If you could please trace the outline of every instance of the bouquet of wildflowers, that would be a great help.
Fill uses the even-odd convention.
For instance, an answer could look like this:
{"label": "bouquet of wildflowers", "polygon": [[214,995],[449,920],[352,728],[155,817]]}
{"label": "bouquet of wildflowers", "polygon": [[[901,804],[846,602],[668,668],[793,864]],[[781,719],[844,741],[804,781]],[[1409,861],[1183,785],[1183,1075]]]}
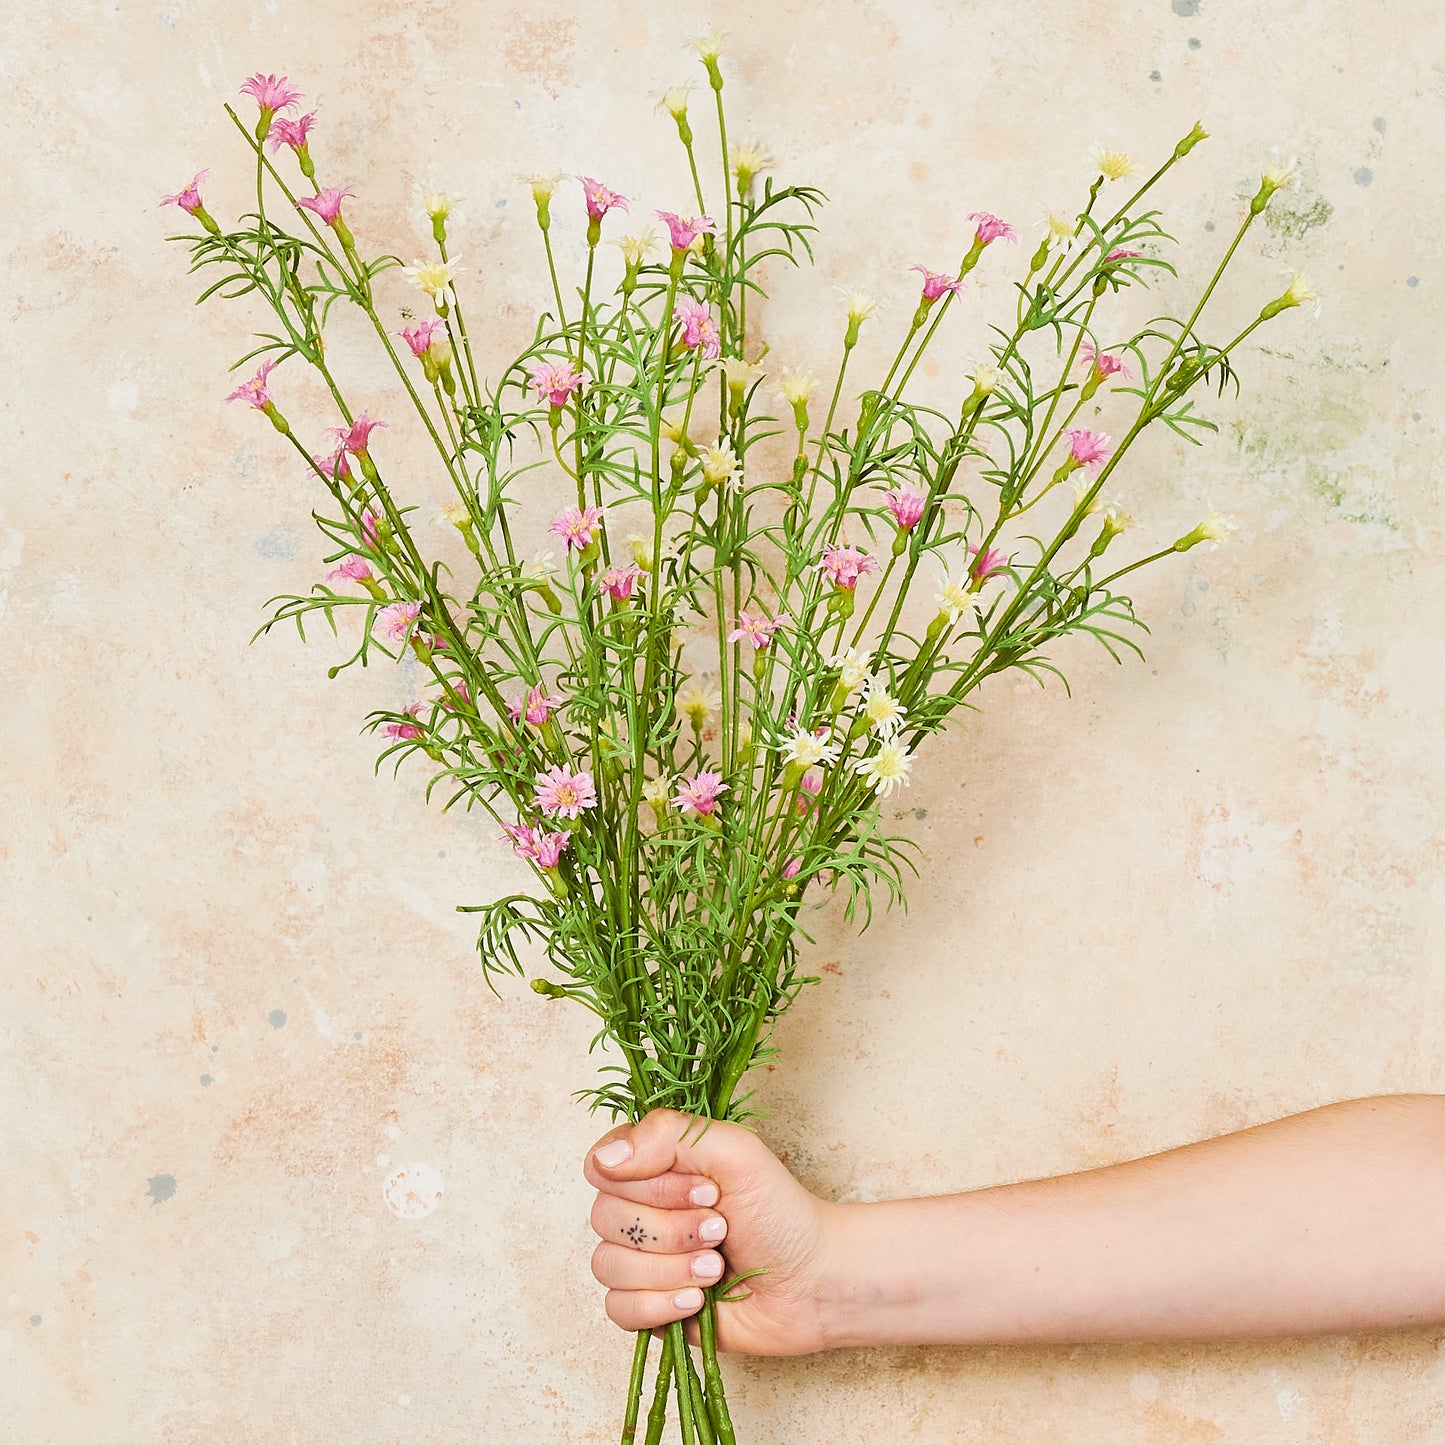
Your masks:
{"label": "bouquet of wildflowers", "polygon": [[[315,121],[288,80],[258,73],[240,87],[260,108],[251,126],[227,108],[254,155],[256,210],[223,227],[200,200],[202,174],[169,200],[201,228],[185,239],[212,295],[260,301],[269,325],[237,367],[260,357],[259,369],[230,395],[264,415],[312,476],[329,569],[308,595],[279,598],[271,621],[322,618],[356,643],[347,665],[413,653],[429,683],[425,697],[370,717],[390,760],[419,760],[446,803],[483,810],[536,875],[533,889],[473,906],[487,976],[523,969],[522,947],[539,945],[552,968],[530,986],[593,1011],[615,1059],[589,1094],[594,1104],[634,1120],[658,1105],[713,1118],[747,1118],[746,1072],[767,1054],[771,1024],[799,993],[800,906],[810,885],[843,892],[849,918],[880,890],[899,900],[909,855],[879,806],[909,782],[917,750],[992,675],[1018,667],[1042,680],[1058,639],[1084,632],[1119,658],[1140,624],[1120,586],[1132,572],[1229,531],[1218,514],[1142,555],[1117,556],[1131,520],[1105,490],[1138,436],[1155,421],[1194,441],[1214,425],[1194,411],[1195,391],[1235,385],[1234,356],[1258,325],[1315,298],[1299,275],[1236,336],[1209,340],[1201,322],[1227,265],[1291,168],[1268,168],[1190,314],[1115,333],[1116,294],[1175,270],[1152,192],[1207,134],[1197,124],[1143,180],[1123,153],[1100,151],[1080,210],[1053,218],[1027,255],[1009,315],[995,319],[950,411],[909,400],[909,383],[941,325],[962,321],[970,273],[1019,240],[1013,225],[982,211],[969,215],[958,265],[923,276],[886,372],[858,386],[848,368],[874,299],[845,293],[835,372],[826,384],[774,360],[753,327],[764,268],[810,260],[818,190],[776,183],[756,146],[729,144],[716,32],[695,43],[712,95],[716,137],[696,147],[685,88],[663,96],[688,162],[692,192],[655,213],[667,232],[616,237],[621,264],[599,245],[630,200],[591,176],[554,220],[561,175],[528,176],[551,290],[529,345],[494,381],[477,374],[448,233],[451,197],[424,195],[434,248],[421,259],[369,255],[347,222],[351,188],[320,180],[310,146]],[[433,446],[457,541],[438,558],[413,526],[421,468],[389,457],[377,419],[342,393],[327,350],[335,304],[361,312]],[[709,1288],[699,1318],[700,1366],[679,1324],[666,1330],[645,1424],[640,1424],[651,1335],[637,1337],[621,1439],[658,1442],[672,1403],[686,1445],[735,1440],[717,1362],[716,1322],[740,1281]],[[300,418],[274,373],[289,362],[314,369],[334,415]],[[553,258],[552,229],[585,225],[586,274],[565,286]],[[530,500],[546,494],[566,504],[543,518]],[[430,313],[419,321],[403,303],[421,294]]]}

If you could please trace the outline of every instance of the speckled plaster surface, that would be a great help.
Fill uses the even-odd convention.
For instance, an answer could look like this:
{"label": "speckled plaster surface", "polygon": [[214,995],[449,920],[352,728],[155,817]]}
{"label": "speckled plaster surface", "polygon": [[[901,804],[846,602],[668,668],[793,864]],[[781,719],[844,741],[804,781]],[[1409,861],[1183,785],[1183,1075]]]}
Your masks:
{"label": "speckled plaster surface", "polygon": [[[1110,1162],[1355,1094],[1445,1089],[1445,824],[1440,320],[1445,22],[1421,0],[1124,0],[1108,5],[905,0],[669,6],[606,2],[555,10],[517,4],[63,0],[37,10],[8,5],[3,311],[7,353],[0,531],[5,967],[0,973],[0,1441],[47,1445],[612,1439],[628,1343],[601,1316],[578,1159],[600,1126],[569,1098],[586,1081],[587,1020],[520,991],[486,992],[458,905],[521,879],[488,830],[425,808],[417,780],[373,779],[364,712],[406,700],[408,678],[377,670],[324,680],[336,649],[281,635],[247,646],[267,596],[307,588],[321,563],[304,481],[263,422],[219,401],[243,343],[241,310],[199,312],[158,198],[206,165],[218,214],[245,207],[244,167],[220,104],[256,68],[288,73],[323,109],[316,150],[326,177],[356,186],[353,223],[373,249],[418,250],[409,187],[427,178],[468,198],[456,235],[488,360],[509,355],[543,293],[528,203],[510,173],[551,167],[602,175],[652,208],[686,198],[675,144],[647,95],[689,74],[679,37],[724,22],[735,122],[830,196],[818,273],[785,284],[766,318],[778,354],[821,368],[832,282],[870,285],[906,311],[912,261],[946,264],[978,207],[1026,222],[1074,200],[1089,140],[1157,154],[1199,116],[1216,134],[1166,200],[1196,275],[1217,251],[1268,145],[1301,154],[1304,184],[1241,266],[1226,311],[1244,317],[1290,260],[1318,277],[1326,309],[1269,327],[1208,449],[1156,444],[1123,486],[1146,541],[1171,539],[1213,504],[1241,520],[1232,545],[1144,575],[1135,598],[1154,628],[1146,662],[1118,668],[1079,645],[1062,656],[1075,691],[1005,682],[930,755],[906,800],[927,864],[911,908],[858,939],[824,913],[814,958],[823,979],[785,1022],[764,1132],[812,1188],[843,1199],[951,1190]],[[743,1440],[1041,1443],[1445,1441],[1445,1346],[1436,1332],[1233,1346],[890,1351],[727,1365]],[[955,345],[976,356],[987,308],[1009,296],[1000,266]],[[353,384],[386,394],[375,364],[352,360]]]}

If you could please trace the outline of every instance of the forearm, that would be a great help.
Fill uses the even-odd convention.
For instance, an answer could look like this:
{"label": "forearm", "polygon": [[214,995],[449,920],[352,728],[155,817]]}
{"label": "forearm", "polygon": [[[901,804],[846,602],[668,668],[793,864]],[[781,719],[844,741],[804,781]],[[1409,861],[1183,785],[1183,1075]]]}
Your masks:
{"label": "forearm", "polygon": [[826,1309],[832,1346],[914,1343],[1216,1339],[1410,1327],[1445,1322],[1445,1096],[1405,1095],[1349,1101],[1142,1159],[1082,1173],[936,1198],[833,1207],[830,1227],[835,1265]]}

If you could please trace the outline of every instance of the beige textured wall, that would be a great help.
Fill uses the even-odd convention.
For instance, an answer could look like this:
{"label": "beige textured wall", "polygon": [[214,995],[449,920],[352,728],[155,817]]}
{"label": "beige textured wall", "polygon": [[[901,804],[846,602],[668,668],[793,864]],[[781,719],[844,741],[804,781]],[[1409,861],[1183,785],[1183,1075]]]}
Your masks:
{"label": "beige textured wall", "polygon": [[[652,206],[686,202],[676,145],[647,95],[692,73],[680,37],[724,22],[734,122],[831,195],[817,275],[789,281],[766,319],[779,353],[822,367],[836,281],[875,286],[906,316],[915,259],[940,267],[961,251],[962,213],[982,206],[1024,223],[1075,200],[1089,140],[1159,153],[1200,116],[1215,134],[1167,199],[1195,275],[1214,256],[1269,145],[1301,153],[1306,187],[1240,265],[1229,316],[1272,294],[1286,258],[1318,277],[1326,309],[1270,326],[1211,447],[1143,453],[1123,486],[1147,542],[1172,538],[1214,504],[1242,522],[1232,545],[1144,575],[1135,599],[1154,629],[1147,662],[1118,669],[1080,644],[1062,652],[1075,695],[1009,682],[936,747],[905,799],[928,860],[911,908],[858,939],[825,914],[815,958],[824,980],[785,1022],[765,1133],[814,1189],[852,1199],[970,1187],[1116,1160],[1355,1094],[1445,1089],[1442,556],[1440,315],[1445,24],[1424,0],[1064,0],[782,0],[721,6],[347,0],[68,0],[38,9],[6,5],[5,408],[0,559],[5,925],[0,992],[0,1439],[26,1445],[611,1439],[628,1344],[600,1315],[578,1158],[600,1128],[568,1096],[588,1081],[587,1020],[514,987],[498,1002],[479,980],[467,921],[451,910],[520,877],[487,828],[424,807],[416,777],[373,779],[364,711],[406,700],[408,679],[384,669],[325,682],[335,645],[248,639],[270,594],[308,588],[321,559],[304,478],[259,417],[220,403],[246,324],[241,306],[199,312],[158,198],[207,164],[218,215],[245,207],[244,156],[219,107],[256,68],[286,72],[323,108],[315,149],[326,177],[355,184],[354,223],[369,247],[419,251],[409,185],[426,177],[468,198],[456,235],[491,362],[517,344],[544,289],[520,168],[591,171]],[[1445,1442],[1445,1352],[1440,1331],[1240,1347],[895,1351],[728,1365],[745,1441]],[[382,1180],[412,1162],[442,1177],[443,1203],[421,1221],[388,1210]],[[987,306],[1008,303],[1003,266],[991,271],[957,346],[976,356]],[[353,360],[352,380],[395,416],[379,365]]]}

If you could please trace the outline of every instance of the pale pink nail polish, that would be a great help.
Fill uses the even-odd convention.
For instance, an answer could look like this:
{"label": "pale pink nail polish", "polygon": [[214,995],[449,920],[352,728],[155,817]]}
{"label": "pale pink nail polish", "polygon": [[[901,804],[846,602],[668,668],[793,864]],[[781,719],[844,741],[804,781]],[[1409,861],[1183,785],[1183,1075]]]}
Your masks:
{"label": "pale pink nail polish", "polygon": [[626,1140],[616,1140],[595,1150],[594,1157],[598,1164],[605,1168],[615,1168],[630,1158],[633,1152],[633,1146]]}
{"label": "pale pink nail polish", "polygon": [[727,1222],[722,1216],[716,1216],[709,1218],[701,1223],[698,1229],[699,1238],[709,1242],[716,1242],[722,1240],[727,1234]]}
{"label": "pale pink nail polish", "polygon": [[694,1205],[700,1207],[710,1207],[716,1204],[720,1196],[718,1187],[710,1181],[706,1181],[693,1187],[689,1195],[690,1202]]}
{"label": "pale pink nail polish", "polygon": [[702,1303],[702,1295],[700,1290],[693,1288],[682,1290],[673,1296],[673,1304],[676,1309],[692,1312],[700,1308]]}
{"label": "pale pink nail polish", "polygon": [[722,1271],[722,1261],[720,1257],[712,1252],[694,1257],[691,1263],[691,1271],[695,1277],[711,1279],[717,1277]]}

